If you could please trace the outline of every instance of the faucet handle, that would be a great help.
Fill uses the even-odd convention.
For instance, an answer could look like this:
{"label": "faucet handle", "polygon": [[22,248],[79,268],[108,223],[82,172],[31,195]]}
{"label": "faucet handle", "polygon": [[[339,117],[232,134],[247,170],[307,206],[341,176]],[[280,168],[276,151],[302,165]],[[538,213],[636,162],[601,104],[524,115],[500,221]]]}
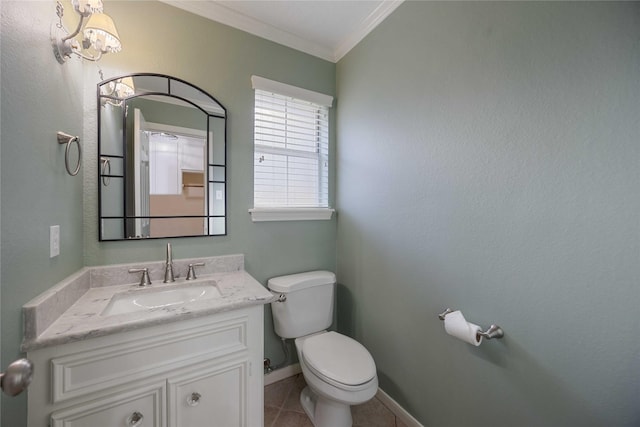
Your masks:
{"label": "faucet handle", "polygon": [[141,271],[142,275],[140,281],[139,286],[144,286],[151,285],[152,283],[149,276],[148,268],[133,268],[128,270],[129,273],[140,273]]}
{"label": "faucet handle", "polygon": [[199,266],[203,266],[205,265],[204,261],[199,263],[192,263],[188,265],[188,271],[187,275],[186,280],[193,280],[197,278],[196,276],[195,269],[194,267]]}

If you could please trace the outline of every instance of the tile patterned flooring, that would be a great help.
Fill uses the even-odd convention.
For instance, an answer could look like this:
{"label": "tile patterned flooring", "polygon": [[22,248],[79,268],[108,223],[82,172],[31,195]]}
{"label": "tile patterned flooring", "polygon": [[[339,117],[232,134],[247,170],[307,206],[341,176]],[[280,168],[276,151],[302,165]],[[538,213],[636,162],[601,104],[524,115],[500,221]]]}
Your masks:
{"label": "tile patterned flooring", "polygon": [[[302,373],[264,387],[264,427],[314,427],[306,415],[299,401],[300,392],[306,385]],[[376,398],[363,404],[352,407],[353,427],[407,427],[399,419]]]}

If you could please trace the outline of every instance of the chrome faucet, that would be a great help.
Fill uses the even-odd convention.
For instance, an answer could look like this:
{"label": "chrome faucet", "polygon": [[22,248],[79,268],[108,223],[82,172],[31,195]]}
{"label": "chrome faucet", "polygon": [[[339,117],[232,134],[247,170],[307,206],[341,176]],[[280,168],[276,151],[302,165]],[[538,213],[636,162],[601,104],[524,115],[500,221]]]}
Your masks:
{"label": "chrome faucet", "polygon": [[173,273],[172,253],[171,244],[167,243],[166,255],[165,270],[163,283],[175,282],[174,271]]}

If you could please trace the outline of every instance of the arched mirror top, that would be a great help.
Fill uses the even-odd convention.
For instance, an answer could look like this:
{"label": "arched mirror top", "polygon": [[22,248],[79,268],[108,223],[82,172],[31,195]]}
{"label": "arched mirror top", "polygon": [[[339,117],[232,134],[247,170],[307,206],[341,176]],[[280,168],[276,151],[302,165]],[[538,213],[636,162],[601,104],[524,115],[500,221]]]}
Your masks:
{"label": "arched mirror top", "polygon": [[150,73],[136,73],[112,78],[99,83],[97,92],[98,106],[99,218],[100,241],[177,237],[226,235],[226,182],[226,109],[211,95],[189,82],[166,75]]}
{"label": "arched mirror top", "polygon": [[208,115],[226,118],[226,109],[213,96],[196,86],[179,78],[166,75],[151,73],[136,73],[116,77],[102,81],[98,86],[98,97],[104,100],[111,100],[115,102],[121,102],[133,98],[143,96],[153,99],[154,95],[163,97],[163,102],[167,102],[166,97],[179,99]]}

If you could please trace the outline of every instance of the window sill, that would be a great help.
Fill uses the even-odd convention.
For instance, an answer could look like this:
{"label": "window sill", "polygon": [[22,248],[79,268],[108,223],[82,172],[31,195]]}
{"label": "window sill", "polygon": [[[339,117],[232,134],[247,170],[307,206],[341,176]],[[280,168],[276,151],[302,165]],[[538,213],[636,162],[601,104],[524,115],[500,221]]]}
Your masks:
{"label": "window sill", "polygon": [[330,220],[335,210],[328,208],[254,208],[248,210],[251,216],[252,222],[277,221],[290,221],[313,220]]}

